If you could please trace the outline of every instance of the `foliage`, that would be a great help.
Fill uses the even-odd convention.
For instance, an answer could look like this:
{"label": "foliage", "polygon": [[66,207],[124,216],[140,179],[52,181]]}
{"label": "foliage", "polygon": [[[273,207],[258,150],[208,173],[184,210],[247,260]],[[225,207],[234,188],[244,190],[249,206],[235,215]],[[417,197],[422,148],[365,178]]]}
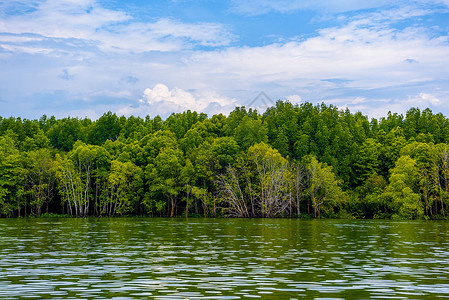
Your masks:
{"label": "foliage", "polygon": [[305,103],[295,105],[287,101],[280,101],[261,114],[251,108],[237,107],[227,116],[220,114],[209,117],[203,113],[192,111],[171,114],[165,121],[160,117],[126,117],[107,112],[97,120],[82,119],[69,117],[61,119],[43,116],[38,120],[15,118],[0,118],[0,215],[5,217],[66,215],[82,217],[86,216],[151,215],[167,216],[298,217],[305,218],[338,217],[419,219],[426,218],[438,219],[446,218],[449,199],[449,120],[440,113],[412,108],[404,115],[390,112],[383,118],[370,120],[360,112],[352,114],[348,109],[340,110],[333,105]]}

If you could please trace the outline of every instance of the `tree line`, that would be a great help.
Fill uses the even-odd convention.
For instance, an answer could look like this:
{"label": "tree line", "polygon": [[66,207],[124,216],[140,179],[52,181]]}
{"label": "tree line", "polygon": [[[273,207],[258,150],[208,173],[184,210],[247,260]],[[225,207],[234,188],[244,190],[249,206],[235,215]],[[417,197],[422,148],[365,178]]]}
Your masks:
{"label": "tree line", "polygon": [[121,117],[109,112],[95,120],[68,117],[60,119],[44,116],[37,120],[0,117],[0,215],[4,217],[38,216],[44,214],[62,214],[81,217],[94,216],[146,215],[155,216],[302,217],[306,218],[333,217],[427,219],[446,218],[449,201],[449,120],[440,113],[435,114],[429,109],[412,108],[404,115],[390,112],[379,120],[338,108],[332,105],[305,103],[294,105],[287,101],[280,101],[261,114],[255,110],[238,107],[227,116],[220,114],[209,117],[203,113],[189,111],[171,114],[165,121],[160,117]]}

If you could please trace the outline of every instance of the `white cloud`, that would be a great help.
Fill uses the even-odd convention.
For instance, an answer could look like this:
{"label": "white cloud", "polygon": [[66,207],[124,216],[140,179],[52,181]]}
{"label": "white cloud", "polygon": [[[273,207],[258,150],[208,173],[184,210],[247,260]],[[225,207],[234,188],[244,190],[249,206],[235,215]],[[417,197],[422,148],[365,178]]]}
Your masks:
{"label": "white cloud", "polygon": [[302,97],[298,95],[289,95],[291,96],[287,96],[286,99],[287,100],[292,103],[301,103],[302,101]]}
{"label": "white cloud", "polygon": [[270,12],[289,13],[301,10],[312,10],[327,13],[339,13],[362,10],[368,9],[396,7],[407,5],[416,5],[420,6],[437,5],[444,5],[449,6],[449,0],[417,0],[413,1],[401,0],[397,0],[393,2],[389,0],[347,0],[343,1],[339,0],[323,0],[319,1],[311,0],[232,0],[232,11],[240,14],[253,16],[265,14]]}
{"label": "white cloud", "polygon": [[[441,104],[448,100],[446,88],[449,83],[449,44],[447,35],[437,36],[442,31],[419,26],[404,21],[399,29],[394,27],[396,21],[422,16],[431,16],[431,11],[424,6],[418,9],[410,6],[341,18],[335,26],[316,31],[314,36],[297,38],[259,47],[246,46],[214,48],[229,45],[235,38],[226,26],[218,23],[184,23],[171,18],[153,19],[148,22],[137,21],[128,13],[103,8],[96,0],[22,1],[23,14],[8,14],[2,11],[7,2],[0,2],[0,55],[5,71],[0,73],[0,97],[35,99],[33,95],[51,95],[60,90],[74,103],[80,98],[84,106],[93,105],[99,115],[108,110],[116,109],[119,113],[141,115],[167,114],[188,109],[213,113],[230,111],[237,105],[247,105],[260,91],[264,91],[274,100],[287,98],[292,102],[310,101],[315,102],[327,101],[341,107],[348,107],[373,116],[380,116],[380,109],[404,111],[409,106],[432,106],[445,109]],[[362,2],[329,0],[323,2],[301,1],[249,1],[247,6],[283,12],[301,9],[319,9],[327,5],[336,12],[351,8],[384,6],[385,1]],[[440,0],[427,0],[431,4]],[[204,45],[213,47],[205,51]],[[141,96],[143,103],[136,103]]]}
{"label": "white cloud", "polygon": [[234,35],[228,32],[224,25],[213,23],[186,24],[175,20],[167,19],[160,19],[153,23],[143,23],[121,24],[111,27],[111,31],[101,31],[93,37],[102,43],[100,45],[101,49],[118,50],[127,50],[135,52],[160,51],[164,52],[185,50],[199,46],[210,46],[214,47],[227,45],[234,39]]}
{"label": "white cloud", "polygon": [[430,108],[437,112],[440,112],[444,103],[449,102],[449,92],[444,93],[439,96],[427,93],[420,93],[406,98],[390,99],[377,99],[355,98],[348,98],[332,99],[327,102],[331,103],[342,109],[348,108],[353,112],[359,111],[371,118],[375,118],[379,119],[386,116],[389,111],[396,113],[405,115],[407,111],[413,107],[423,109]]}
{"label": "white cloud", "polygon": [[[389,110],[405,113],[408,108],[415,106],[423,108],[443,103],[444,99],[448,99],[444,91],[440,91],[441,97],[433,91],[437,87],[442,87],[441,80],[449,80],[449,69],[442,66],[449,66],[449,44],[447,36],[435,37],[426,30],[418,27],[395,29],[380,20],[383,13],[376,13],[357,18],[343,26],[322,29],[313,37],[301,40],[272,44],[261,47],[235,47],[213,51],[196,51],[184,56],[182,61],[152,61],[133,70],[140,82],[164,82],[165,84],[146,89],[143,98],[145,105],[141,105],[138,109],[128,108],[128,114],[135,114],[146,109],[151,115],[162,114],[189,109],[213,113],[209,104],[214,97],[213,93],[205,96],[198,91],[218,91],[215,95],[218,104],[213,112],[237,105],[245,105],[261,91],[265,91],[273,100],[289,98],[291,102],[309,101],[334,103],[339,107],[348,107],[352,110],[359,111],[372,117],[384,116]],[[178,86],[171,90],[168,86]],[[410,98],[406,95],[417,95]]]}
{"label": "white cloud", "polygon": [[442,104],[442,101],[434,95],[426,93],[419,93],[418,95],[413,97],[409,97],[408,101],[406,102],[412,105],[421,106],[431,105],[432,106],[438,106]]}
{"label": "white cloud", "polygon": [[390,4],[392,1],[384,0],[348,0],[344,1],[338,0],[324,0],[320,1],[308,0],[234,0],[232,10],[238,13],[249,15],[258,15],[267,13],[273,11],[283,13],[287,13],[300,10],[321,10],[335,12],[341,12],[365,9],[375,8]]}
{"label": "white cloud", "polygon": [[213,91],[203,91],[189,92],[179,88],[170,89],[165,84],[159,83],[152,88],[146,88],[140,101],[141,105],[137,108],[133,108],[130,106],[123,108],[120,112],[127,115],[138,113],[141,114],[142,110],[145,111],[153,113],[151,114],[167,115],[173,112],[182,112],[188,110],[212,114],[221,113],[228,113],[236,106],[236,100],[221,96],[217,93]]}
{"label": "white cloud", "polygon": [[339,88],[338,84],[323,80],[327,78],[342,80],[345,88],[354,90],[363,89],[375,89],[429,82],[438,78],[449,78],[448,69],[441,66],[449,66],[449,49],[448,36],[435,37],[420,28],[406,28],[401,30],[374,23],[370,25],[367,17],[363,22],[357,20],[340,27],[327,28],[319,31],[317,36],[303,40],[269,45],[261,47],[236,47],[218,51],[197,53],[187,62],[189,70],[196,74],[203,74],[204,78],[219,77],[229,82],[230,75],[234,76],[232,82],[235,89],[245,88],[252,83],[257,86],[276,83],[274,89],[287,90],[306,96],[303,92],[304,88],[309,93],[313,89],[323,92],[321,97],[326,97],[326,91]]}
{"label": "white cloud", "polygon": [[95,92],[91,93],[92,96],[104,96],[112,98],[128,98],[133,95],[128,91],[126,90],[102,90]]}
{"label": "white cloud", "polygon": [[[0,34],[0,46],[5,47],[5,44],[18,43],[19,45],[7,45],[9,51],[21,51],[29,53],[37,52],[33,48],[33,44],[23,47],[19,43],[30,42],[30,34],[36,35],[32,38],[36,40],[67,39],[66,44],[75,39],[89,42],[91,46],[98,47],[103,51],[118,50],[124,50],[136,52],[155,51],[176,51],[193,48],[198,45],[213,47],[227,45],[235,38],[224,25],[216,23],[201,23],[189,24],[170,19],[160,19],[153,22],[137,22],[129,15],[123,12],[103,8],[94,0],[47,0],[45,1],[35,1],[29,4],[30,11],[19,14],[0,14],[0,26],[2,34]],[[6,5],[0,2],[0,9]]]}
{"label": "white cloud", "polygon": [[95,33],[95,29],[100,29],[106,25],[125,21],[131,18],[124,13],[101,8],[92,0],[75,1],[67,0],[48,0],[46,1],[32,2],[35,9],[29,12],[20,14],[4,15],[0,20],[0,28],[5,32],[17,34],[26,33],[33,33],[48,37],[69,38],[91,39]]}
{"label": "white cloud", "polygon": [[214,23],[209,23],[187,24],[167,19],[161,19],[156,22],[148,26],[152,33],[160,37],[172,36],[175,38],[188,38],[198,42],[204,46],[220,46],[229,44],[234,37],[231,33],[227,32],[225,25]]}

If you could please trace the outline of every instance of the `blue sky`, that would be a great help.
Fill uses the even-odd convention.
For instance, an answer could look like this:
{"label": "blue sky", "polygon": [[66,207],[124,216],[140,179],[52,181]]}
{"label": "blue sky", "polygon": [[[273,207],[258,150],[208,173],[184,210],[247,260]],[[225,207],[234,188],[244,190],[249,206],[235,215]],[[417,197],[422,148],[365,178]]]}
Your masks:
{"label": "blue sky", "polygon": [[142,0],[0,0],[0,116],[8,117],[38,118],[44,114],[60,117],[71,116],[97,118],[108,110],[120,115],[161,116],[189,109],[213,114],[219,112],[228,113],[236,106],[253,106],[262,111],[265,107],[264,101],[252,101],[262,90],[273,100],[282,99],[297,103],[308,101],[315,103],[325,102],[373,117],[385,116],[388,111],[404,113],[411,107],[428,108],[449,116],[449,0],[388,1],[384,0],[325,0],[321,1],[299,0],[231,0],[227,1],[199,0],[146,1]]}

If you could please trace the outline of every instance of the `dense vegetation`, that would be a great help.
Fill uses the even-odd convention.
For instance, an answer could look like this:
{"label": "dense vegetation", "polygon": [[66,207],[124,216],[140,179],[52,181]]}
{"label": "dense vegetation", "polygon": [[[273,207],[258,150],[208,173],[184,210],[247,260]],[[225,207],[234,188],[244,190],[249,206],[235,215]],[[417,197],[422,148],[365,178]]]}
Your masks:
{"label": "dense vegetation", "polygon": [[195,215],[247,217],[333,217],[432,219],[446,217],[446,209],[449,204],[449,120],[441,114],[435,114],[430,110],[410,109],[405,116],[391,113],[379,120],[370,120],[360,113],[339,110],[332,105],[304,103],[299,106],[280,101],[261,115],[253,109],[237,108],[227,117],[221,114],[210,117],[204,114],[189,111],[172,115],[163,121],[159,116],[153,118],[119,117],[109,111],[94,122],[90,119],[42,117],[38,120],[15,118],[0,118],[0,215],[5,216],[23,216],[53,213],[80,216],[150,215],[159,216]]}

